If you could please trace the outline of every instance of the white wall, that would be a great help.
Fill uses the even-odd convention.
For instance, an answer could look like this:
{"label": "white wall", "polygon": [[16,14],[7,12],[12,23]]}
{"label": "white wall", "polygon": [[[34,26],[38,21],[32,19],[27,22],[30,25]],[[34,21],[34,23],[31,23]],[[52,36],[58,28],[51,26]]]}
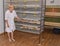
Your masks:
{"label": "white wall", "polygon": [[54,3],[51,3],[52,0],[46,0],[46,5],[60,5],[60,0],[54,0]]}
{"label": "white wall", "polygon": [[0,33],[3,33],[4,32],[4,28],[3,17],[3,0],[0,0]]}

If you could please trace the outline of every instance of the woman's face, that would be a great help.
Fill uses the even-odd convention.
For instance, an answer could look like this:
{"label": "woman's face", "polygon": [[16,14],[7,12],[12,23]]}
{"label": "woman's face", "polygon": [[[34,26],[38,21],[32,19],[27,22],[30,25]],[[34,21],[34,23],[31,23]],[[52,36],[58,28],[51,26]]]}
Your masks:
{"label": "woman's face", "polygon": [[11,12],[14,10],[14,6],[10,6],[9,9]]}

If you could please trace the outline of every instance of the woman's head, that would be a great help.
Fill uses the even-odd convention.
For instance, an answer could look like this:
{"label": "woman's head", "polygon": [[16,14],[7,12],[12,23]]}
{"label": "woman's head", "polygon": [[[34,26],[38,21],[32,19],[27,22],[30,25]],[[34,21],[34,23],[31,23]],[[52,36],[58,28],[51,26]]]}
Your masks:
{"label": "woman's head", "polygon": [[14,10],[14,6],[11,4],[9,4],[8,7],[9,10],[12,11]]}

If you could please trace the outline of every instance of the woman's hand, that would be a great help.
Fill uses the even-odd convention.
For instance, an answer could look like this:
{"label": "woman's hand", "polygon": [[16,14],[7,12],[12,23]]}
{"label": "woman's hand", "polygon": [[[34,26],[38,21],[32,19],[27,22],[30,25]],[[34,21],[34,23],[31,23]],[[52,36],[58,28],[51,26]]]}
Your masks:
{"label": "woman's hand", "polygon": [[9,24],[7,24],[7,27],[9,27]]}
{"label": "woman's hand", "polygon": [[17,16],[16,19],[17,17],[17,21],[19,21],[23,22],[24,21]]}
{"label": "woman's hand", "polygon": [[9,26],[8,21],[6,20],[5,21],[5,25],[6,23],[8,28]]}

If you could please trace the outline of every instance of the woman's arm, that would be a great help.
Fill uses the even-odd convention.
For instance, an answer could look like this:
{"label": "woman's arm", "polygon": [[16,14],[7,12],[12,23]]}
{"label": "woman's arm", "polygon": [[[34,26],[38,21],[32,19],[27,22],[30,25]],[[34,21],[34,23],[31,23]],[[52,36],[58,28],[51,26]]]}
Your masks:
{"label": "woman's arm", "polygon": [[5,25],[6,23],[8,28],[9,27],[8,20],[5,20]]}
{"label": "woman's arm", "polygon": [[8,17],[9,13],[7,10],[5,13],[5,23],[7,26],[8,28],[9,26],[8,21]]}
{"label": "woman's arm", "polygon": [[16,11],[14,11],[15,15],[14,13],[16,19],[19,21],[22,21],[23,22],[21,18],[17,16],[19,15],[16,14]]}
{"label": "woman's arm", "polygon": [[21,20],[17,15],[16,18],[18,21],[22,21],[23,22],[22,18]]}

